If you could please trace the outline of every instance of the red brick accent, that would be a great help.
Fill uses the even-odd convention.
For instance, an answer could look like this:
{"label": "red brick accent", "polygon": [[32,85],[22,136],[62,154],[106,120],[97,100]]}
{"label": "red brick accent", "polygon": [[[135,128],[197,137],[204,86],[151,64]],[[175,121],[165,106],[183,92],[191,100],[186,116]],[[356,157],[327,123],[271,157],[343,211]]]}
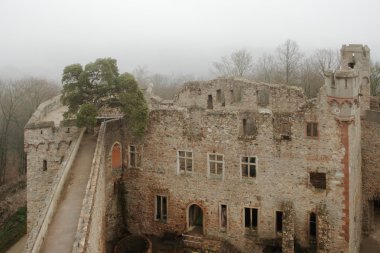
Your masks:
{"label": "red brick accent", "polygon": [[342,143],[345,148],[345,154],[341,161],[343,165],[344,181],[344,189],[343,193],[344,197],[344,201],[343,214],[344,214],[343,219],[344,225],[343,223],[342,229],[344,233],[344,237],[347,242],[349,241],[349,138],[348,134],[349,122],[340,122],[341,132],[341,139]]}

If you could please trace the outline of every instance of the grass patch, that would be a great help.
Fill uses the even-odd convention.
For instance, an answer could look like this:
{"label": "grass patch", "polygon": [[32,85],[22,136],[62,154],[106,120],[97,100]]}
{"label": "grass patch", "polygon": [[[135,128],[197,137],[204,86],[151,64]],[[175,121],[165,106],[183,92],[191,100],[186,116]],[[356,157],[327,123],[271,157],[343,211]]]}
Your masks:
{"label": "grass patch", "polygon": [[27,218],[26,206],[19,208],[16,213],[15,213],[1,226],[0,227],[0,253],[4,253],[15,243],[24,235],[26,234],[26,216]]}

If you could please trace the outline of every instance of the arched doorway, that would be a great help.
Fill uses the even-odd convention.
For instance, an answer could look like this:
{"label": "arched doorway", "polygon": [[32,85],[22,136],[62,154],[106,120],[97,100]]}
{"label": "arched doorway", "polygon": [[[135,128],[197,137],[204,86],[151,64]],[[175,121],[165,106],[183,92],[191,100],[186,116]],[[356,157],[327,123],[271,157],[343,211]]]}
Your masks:
{"label": "arched doorway", "polygon": [[188,231],[193,233],[202,234],[203,234],[203,225],[204,221],[203,212],[202,208],[196,204],[193,204],[189,206],[188,211]]}
{"label": "arched doorway", "polygon": [[122,165],[121,144],[120,146],[120,143],[115,143],[112,148],[112,169],[120,169]]}

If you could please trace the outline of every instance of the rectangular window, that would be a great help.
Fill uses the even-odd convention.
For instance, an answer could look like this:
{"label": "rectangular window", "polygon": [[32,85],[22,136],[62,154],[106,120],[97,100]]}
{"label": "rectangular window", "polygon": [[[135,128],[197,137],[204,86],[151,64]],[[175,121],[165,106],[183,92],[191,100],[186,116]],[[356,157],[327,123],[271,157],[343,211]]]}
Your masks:
{"label": "rectangular window", "polygon": [[129,147],[129,163],[130,167],[139,167],[138,156],[139,155],[137,150],[136,146],[132,145],[130,146]]}
{"label": "rectangular window", "polygon": [[224,161],[224,156],[220,154],[210,154],[208,155],[209,161],[209,172],[210,176],[212,176],[223,177]]}
{"label": "rectangular window", "polygon": [[326,173],[311,172],[309,173],[310,177],[310,184],[316,188],[319,189],[326,189]]}
{"label": "rectangular window", "polygon": [[281,211],[276,211],[276,231],[277,233],[281,233],[283,229],[283,212]]}
{"label": "rectangular window", "polygon": [[317,235],[317,218],[316,214],[312,212],[311,214],[310,212],[309,219],[309,233],[310,239],[315,239]]}
{"label": "rectangular window", "polygon": [[257,230],[258,220],[258,209],[256,208],[244,208],[245,227],[246,229],[253,230]]}
{"label": "rectangular window", "polygon": [[166,222],[167,220],[167,197],[165,196],[157,195],[155,201],[155,219],[158,221]]}
{"label": "rectangular window", "polygon": [[47,160],[43,160],[43,171],[47,171]]}
{"label": "rectangular window", "polygon": [[311,137],[316,138],[318,137],[318,123],[312,122],[307,122],[307,127],[306,131],[307,137]]}
{"label": "rectangular window", "polygon": [[193,153],[190,151],[178,151],[177,156],[178,154],[178,171],[179,173],[183,173],[192,172],[193,170]]}
{"label": "rectangular window", "polygon": [[220,230],[224,232],[227,230],[227,205],[224,204],[220,204],[220,220],[219,218],[220,222],[219,222],[220,224]]}
{"label": "rectangular window", "polygon": [[256,166],[257,162],[256,157],[255,157],[251,156],[253,157],[241,157],[241,174],[243,178],[251,178],[256,177]]}

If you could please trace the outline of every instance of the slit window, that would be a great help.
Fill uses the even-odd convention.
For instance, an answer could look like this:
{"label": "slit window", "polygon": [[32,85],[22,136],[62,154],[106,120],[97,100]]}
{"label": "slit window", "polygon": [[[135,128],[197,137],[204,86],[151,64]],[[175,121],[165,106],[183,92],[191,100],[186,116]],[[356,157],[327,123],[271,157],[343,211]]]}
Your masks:
{"label": "slit window", "polygon": [[245,228],[251,230],[257,230],[258,222],[258,209],[256,208],[244,208],[244,214],[245,224]]}
{"label": "slit window", "polygon": [[283,212],[281,211],[276,211],[276,227],[275,225],[276,231],[277,233],[281,233],[283,230]]}
{"label": "slit window", "polygon": [[243,156],[245,157],[241,157],[241,172],[242,178],[252,178],[256,177],[256,169],[257,161],[256,157],[252,156],[253,157]]}
{"label": "slit window", "polygon": [[193,153],[189,151],[178,151],[178,171],[179,173],[183,173],[192,172],[193,170]]}
{"label": "slit window", "polygon": [[318,189],[326,189],[326,173],[312,172],[311,171],[309,175],[310,179],[310,184],[314,187]]}
{"label": "slit window", "polygon": [[307,137],[317,138],[318,136],[318,123],[312,122],[307,122],[306,131]]}
{"label": "slit window", "polygon": [[225,232],[227,229],[227,210],[228,212],[227,208],[227,205],[224,204],[220,204],[220,230]]}
{"label": "slit window", "polygon": [[213,109],[213,99],[212,95],[208,95],[207,105],[207,109]]}
{"label": "slit window", "polygon": [[43,169],[42,167],[43,171],[47,171],[47,160],[43,160]]}
{"label": "slit window", "polygon": [[315,239],[317,235],[317,217],[315,213],[313,211],[311,214],[310,212],[309,221],[309,235],[311,239]]}
{"label": "slit window", "polygon": [[157,195],[155,201],[155,219],[158,221],[166,222],[167,220],[167,201],[167,197],[165,196]]}

